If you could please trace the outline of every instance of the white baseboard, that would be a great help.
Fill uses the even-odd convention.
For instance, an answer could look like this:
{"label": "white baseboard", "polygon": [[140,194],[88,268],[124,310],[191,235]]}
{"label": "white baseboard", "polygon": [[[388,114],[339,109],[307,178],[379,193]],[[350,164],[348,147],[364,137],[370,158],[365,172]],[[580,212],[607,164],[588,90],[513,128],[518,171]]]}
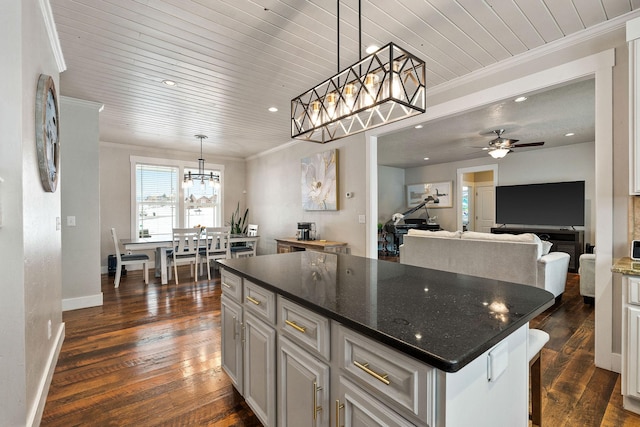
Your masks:
{"label": "white baseboard", "polygon": [[51,382],[59,356],[60,351],[65,337],[65,323],[61,323],[57,331],[54,344],[51,349],[47,362],[47,368],[42,376],[39,384],[36,398],[33,405],[30,410],[28,416],[26,426],[31,427],[36,427],[40,425],[49,389]]}
{"label": "white baseboard", "polygon": [[67,311],[98,306],[103,306],[103,296],[102,292],[95,295],[91,295],[82,297],[62,299],[62,310]]}

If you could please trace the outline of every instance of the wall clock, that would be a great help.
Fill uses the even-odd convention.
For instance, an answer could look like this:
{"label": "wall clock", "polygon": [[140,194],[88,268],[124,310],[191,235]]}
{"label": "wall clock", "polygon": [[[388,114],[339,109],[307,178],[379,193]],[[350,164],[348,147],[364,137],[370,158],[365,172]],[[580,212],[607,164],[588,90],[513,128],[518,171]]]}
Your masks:
{"label": "wall clock", "polygon": [[39,78],[37,87],[35,121],[36,145],[41,182],[46,192],[56,192],[57,183],[59,174],[59,152],[60,148],[59,139],[59,112],[55,87],[52,77],[47,75],[41,74]]}

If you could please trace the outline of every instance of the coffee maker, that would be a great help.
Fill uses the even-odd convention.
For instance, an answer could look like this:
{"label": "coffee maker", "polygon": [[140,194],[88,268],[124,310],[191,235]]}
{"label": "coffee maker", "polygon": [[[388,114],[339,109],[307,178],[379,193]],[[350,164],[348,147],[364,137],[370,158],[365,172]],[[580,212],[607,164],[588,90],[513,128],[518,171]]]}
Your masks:
{"label": "coffee maker", "polygon": [[315,240],[316,236],[316,232],[315,223],[311,222],[298,222],[298,227],[297,231],[296,236],[298,240]]}

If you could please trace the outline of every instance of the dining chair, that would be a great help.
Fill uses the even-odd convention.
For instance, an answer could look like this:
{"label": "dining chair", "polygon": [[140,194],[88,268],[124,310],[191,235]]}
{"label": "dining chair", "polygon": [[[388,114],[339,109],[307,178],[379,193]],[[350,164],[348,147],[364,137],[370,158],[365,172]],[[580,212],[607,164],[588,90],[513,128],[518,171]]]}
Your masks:
{"label": "dining chair", "polygon": [[173,237],[173,248],[166,258],[168,259],[169,279],[171,279],[172,268],[175,275],[175,283],[179,285],[177,266],[183,264],[190,264],[191,277],[194,277],[194,271],[197,280],[197,267],[199,259],[199,252],[201,237],[201,228],[174,228],[172,233]]}
{"label": "dining chair", "polygon": [[142,264],[145,284],[148,284],[148,271],[150,259],[148,255],[143,253],[131,254],[121,254],[119,247],[119,240],[118,240],[115,228],[111,228],[111,233],[114,244],[117,264],[114,282],[114,287],[118,288],[120,283],[122,268],[123,265],[127,265]]}
{"label": "dining chair", "polygon": [[[248,242],[242,246],[232,246],[231,251],[232,257],[235,258],[255,256],[257,247],[257,242]],[[258,225],[253,224],[249,224],[247,230],[247,236],[252,237],[258,236]]]}
{"label": "dining chair", "polygon": [[541,367],[541,351],[545,344],[549,341],[550,337],[547,332],[537,329],[529,329],[527,344],[527,355],[529,360],[530,372],[531,402],[531,411],[530,418],[532,422],[532,426],[542,426],[542,400]]}
{"label": "dining chair", "polygon": [[204,257],[201,261],[201,265],[206,262],[207,268],[207,274],[208,280],[211,280],[210,271],[210,260],[223,259],[227,259],[231,258],[230,244],[229,241],[231,227],[227,226],[225,227],[214,227],[206,229],[206,241],[203,247],[200,248],[200,256]]}

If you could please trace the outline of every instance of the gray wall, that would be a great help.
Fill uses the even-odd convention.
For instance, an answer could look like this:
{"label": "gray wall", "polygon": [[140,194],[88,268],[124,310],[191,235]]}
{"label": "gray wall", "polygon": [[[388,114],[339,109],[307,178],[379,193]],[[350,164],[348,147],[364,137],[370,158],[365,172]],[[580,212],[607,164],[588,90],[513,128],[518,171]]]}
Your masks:
{"label": "gray wall", "polygon": [[[61,178],[62,218],[62,287],[63,310],[67,310],[102,305],[100,258],[100,210],[99,151],[99,114],[102,104],[65,97],[61,97],[61,109],[64,126],[60,132],[64,142],[61,146],[62,174]],[[68,224],[69,217],[75,217],[75,227]]]}
{"label": "gray wall", "polygon": [[[352,254],[365,256],[365,224],[359,223],[359,216],[366,213],[366,188],[364,134],[360,134],[322,145],[306,142],[293,142],[280,149],[247,160],[247,202],[251,209],[251,218],[259,227],[260,238],[258,252],[262,254],[276,252],[275,237],[294,237],[298,222],[315,222],[321,239],[347,242]],[[338,211],[306,211],[302,210],[301,191],[301,159],[310,155],[334,148],[338,150]],[[354,193],[352,198],[346,199],[345,192]]]}
{"label": "gray wall", "polygon": [[0,258],[2,262],[2,275],[0,292],[0,423],[9,426],[20,426],[38,424],[59,348],[64,334],[61,305],[61,233],[56,228],[56,218],[60,216],[61,197],[59,188],[55,193],[45,192],[40,181],[35,140],[35,103],[37,82],[41,73],[52,76],[59,94],[59,81],[58,68],[45,27],[38,0],[7,0],[2,3],[0,18],[0,49],[2,53],[0,64],[0,112],[2,132],[0,147],[0,177],[5,181],[0,183],[0,209],[2,217],[0,232]]}

